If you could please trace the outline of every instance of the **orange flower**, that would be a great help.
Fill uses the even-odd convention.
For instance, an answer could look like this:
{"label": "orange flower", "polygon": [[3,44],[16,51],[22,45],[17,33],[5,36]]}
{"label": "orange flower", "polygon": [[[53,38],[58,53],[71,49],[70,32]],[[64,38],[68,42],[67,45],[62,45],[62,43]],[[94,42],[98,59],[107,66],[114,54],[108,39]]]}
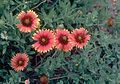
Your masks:
{"label": "orange flower", "polygon": [[17,17],[20,21],[20,24],[15,25],[19,28],[19,30],[22,32],[30,32],[36,29],[37,27],[38,29],[40,19],[39,19],[37,14],[34,12],[30,10],[26,12],[23,11],[19,13]]}
{"label": "orange flower", "polygon": [[28,64],[29,59],[27,54],[23,53],[17,53],[16,55],[12,57],[11,62],[11,67],[16,71],[21,71],[22,70],[23,72],[24,69]]}
{"label": "orange flower", "polygon": [[52,50],[55,45],[55,37],[53,31],[49,30],[45,29],[47,30],[41,30],[34,34],[33,36],[33,40],[34,40],[37,42],[32,45],[35,49],[36,50],[39,52],[44,53],[48,51]]}
{"label": "orange flower", "polygon": [[72,40],[75,46],[79,48],[83,48],[83,46],[85,46],[90,39],[90,35],[87,34],[87,30],[83,29],[85,28],[79,28],[81,29],[77,29],[73,30],[72,35]]}
{"label": "orange flower", "polygon": [[71,40],[71,35],[69,31],[65,29],[57,29],[55,34],[56,38],[56,48],[62,50],[66,52],[70,51],[73,47],[73,44]]}

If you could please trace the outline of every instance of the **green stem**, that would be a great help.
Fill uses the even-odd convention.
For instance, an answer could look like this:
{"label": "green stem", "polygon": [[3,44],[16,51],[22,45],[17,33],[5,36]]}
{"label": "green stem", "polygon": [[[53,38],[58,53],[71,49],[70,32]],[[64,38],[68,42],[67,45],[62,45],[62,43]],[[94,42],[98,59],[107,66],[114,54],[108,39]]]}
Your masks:
{"label": "green stem", "polygon": [[27,3],[24,3],[20,4],[17,6],[12,10],[10,11],[13,12],[14,11],[21,6],[26,4]]}
{"label": "green stem", "polygon": [[55,77],[48,80],[54,80],[64,78],[68,77],[66,76],[63,76],[59,77]]}
{"label": "green stem", "polygon": [[43,1],[37,5],[30,9],[34,9],[40,6],[41,4],[46,2],[48,0],[45,0]]}

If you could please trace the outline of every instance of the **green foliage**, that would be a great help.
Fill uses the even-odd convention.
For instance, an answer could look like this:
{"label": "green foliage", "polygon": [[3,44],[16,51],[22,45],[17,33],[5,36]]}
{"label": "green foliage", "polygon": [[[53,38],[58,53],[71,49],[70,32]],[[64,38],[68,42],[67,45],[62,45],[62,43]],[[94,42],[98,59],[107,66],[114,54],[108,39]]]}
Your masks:
{"label": "green foliage", "polygon": [[[49,79],[49,84],[120,84],[120,31],[119,24],[120,16],[118,12],[116,15],[107,8],[114,4],[107,0],[55,0],[51,0],[52,2],[41,0],[0,0],[0,56],[0,84],[17,84],[24,83],[25,79],[30,78],[31,84],[35,84],[39,81],[36,81],[41,74],[45,74],[48,75]],[[44,54],[42,54],[35,52],[31,46],[33,42],[32,38],[33,32],[31,33],[24,33],[20,32],[16,26],[17,23],[19,22],[17,18],[16,19],[17,14],[23,10],[28,10],[31,9],[35,11],[39,16],[41,20],[41,28],[46,28],[55,29],[61,25],[61,24],[67,29],[72,30],[76,28],[83,27],[87,28],[88,32],[91,36],[91,40],[88,43],[83,49],[79,49],[75,48],[71,51],[66,53],[62,51],[54,50],[48,53]],[[26,69],[22,72],[16,72],[10,67],[10,63],[11,57],[17,53],[19,52],[26,52],[29,56],[30,60],[29,64]],[[109,27],[107,23],[108,18],[114,16],[115,21],[112,27]],[[119,11],[119,6],[116,6],[116,11]],[[119,5],[119,3],[115,4]]]}

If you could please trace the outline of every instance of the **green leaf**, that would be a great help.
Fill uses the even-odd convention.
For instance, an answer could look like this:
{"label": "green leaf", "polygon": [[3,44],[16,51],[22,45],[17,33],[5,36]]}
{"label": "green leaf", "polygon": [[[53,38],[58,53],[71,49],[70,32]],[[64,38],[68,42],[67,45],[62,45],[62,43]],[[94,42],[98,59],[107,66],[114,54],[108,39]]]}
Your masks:
{"label": "green leaf", "polygon": [[64,84],[64,83],[61,79],[58,83],[57,81],[57,84]]}

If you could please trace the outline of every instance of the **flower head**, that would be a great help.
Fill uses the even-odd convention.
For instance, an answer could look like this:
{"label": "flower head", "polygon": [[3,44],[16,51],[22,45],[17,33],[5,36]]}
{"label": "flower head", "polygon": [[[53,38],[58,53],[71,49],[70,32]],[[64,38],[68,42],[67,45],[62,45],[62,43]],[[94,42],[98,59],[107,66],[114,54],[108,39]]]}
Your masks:
{"label": "flower head", "polygon": [[40,78],[40,84],[48,84],[49,80],[48,82],[48,76],[46,75],[42,75]]}
{"label": "flower head", "polygon": [[90,39],[90,35],[88,33],[87,35],[87,30],[83,29],[85,28],[79,28],[81,29],[77,29],[73,30],[72,35],[72,40],[75,46],[79,48],[83,48],[83,46],[85,46]]}
{"label": "flower head", "polygon": [[11,66],[15,71],[19,71],[24,70],[24,69],[28,64],[29,59],[27,54],[23,53],[17,53],[16,55],[12,57],[11,62]]}
{"label": "flower head", "polygon": [[115,21],[114,18],[110,17],[109,19],[108,17],[107,24],[110,28],[111,27],[113,26]]}
{"label": "flower head", "polygon": [[20,24],[15,25],[19,28],[19,30],[22,32],[30,32],[36,29],[37,27],[38,29],[40,19],[39,19],[37,14],[34,12],[30,10],[26,12],[23,11],[19,13],[17,17],[20,21]]}
{"label": "flower head", "polygon": [[69,31],[65,29],[56,29],[56,35],[55,33],[56,39],[56,48],[60,50],[62,50],[66,52],[72,49],[73,48],[73,44],[71,40],[71,35]]}
{"label": "flower head", "polygon": [[33,36],[33,40],[34,40],[37,42],[32,45],[35,49],[36,50],[41,53],[44,53],[50,50],[52,50],[55,44],[55,37],[53,31],[45,29],[46,30],[41,30],[34,34]]}
{"label": "flower head", "polygon": [[30,83],[29,79],[26,79],[25,82],[25,84],[30,84]]}

